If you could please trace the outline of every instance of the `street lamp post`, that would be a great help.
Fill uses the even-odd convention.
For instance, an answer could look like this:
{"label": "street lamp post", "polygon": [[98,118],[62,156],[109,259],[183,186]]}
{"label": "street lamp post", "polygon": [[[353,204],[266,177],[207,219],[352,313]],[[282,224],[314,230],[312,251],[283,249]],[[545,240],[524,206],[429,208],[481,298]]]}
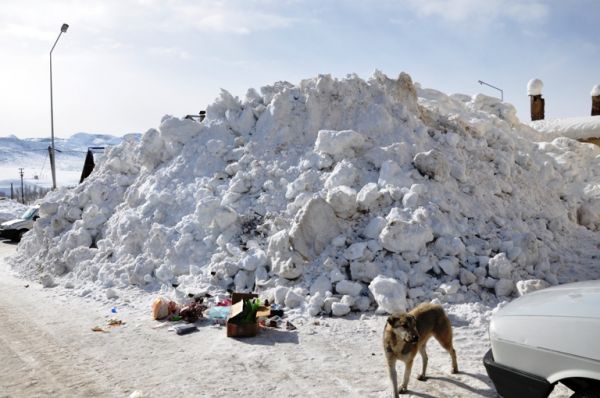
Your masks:
{"label": "street lamp post", "polygon": [[481,85],[485,85],[497,90],[501,93],[501,100],[503,103],[503,90],[490,84],[480,80],[478,80],[478,83]]}
{"label": "street lamp post", "polygon": [[69,26],[68,24],[64,24],[61,26],[61,30],[55,42],[50,51],[50,89],[51,111],[51,152],[50,161],[52,177],[53,185],[53,190],[55,190],[57,186],[56,183],[55,156],[54,128],[53,117],[53,95],[52,72],[52,53],[62,33],[66,33]]}

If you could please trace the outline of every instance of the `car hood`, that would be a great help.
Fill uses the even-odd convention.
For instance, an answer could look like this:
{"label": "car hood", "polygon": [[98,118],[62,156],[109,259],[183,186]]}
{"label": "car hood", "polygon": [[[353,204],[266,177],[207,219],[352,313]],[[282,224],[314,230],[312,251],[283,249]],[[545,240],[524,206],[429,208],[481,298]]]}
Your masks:
{"label": "car hood", "polygon": [[542,290],[520,297],[499,310],[492,318],[490,326],[490,340],[510,342],[513,344],[558,352],[568,355],[600,361],[600,346],[597,342],[600,328],[600,281],[590,281],[563,285]]}
{"label": "car hood", "polygon": [[498,311],[495,316],[497,317],[510,316],[541,316],[564,317],[587,318],[600,319],[600,280],[595,280],[568,284],[552,287],[527,294],[513,301]]}
{"label": "car hood", "polygon": [[24,222],[25,221],[27,221],[23,219],[12,219],[14,220],[7,221],[2,223],[1,226],[6,229],[8,229],[14,227],[14,226]]}

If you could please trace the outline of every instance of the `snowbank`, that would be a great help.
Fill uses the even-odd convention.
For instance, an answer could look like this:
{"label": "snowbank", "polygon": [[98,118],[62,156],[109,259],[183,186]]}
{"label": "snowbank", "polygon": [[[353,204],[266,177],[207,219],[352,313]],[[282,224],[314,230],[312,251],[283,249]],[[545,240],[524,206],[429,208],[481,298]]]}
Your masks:
{"label": "snowbank", "polygon": [[558,137],[566,137],[577,140],[581,139],[600,138],[600,116],[589,116],[587,117],[578,117],[559,119],[542,120],[530,122],[529,125],[546,136],[546,140],[551,140]]}
{"label": "snowbank", "polygon": [[147,131],[139,142],[128,141],[109,150],[95,172],[80,186],[48,195],[35,229],[24,238],[12,263],[17,270],[33,278],[45,273],[82,295],[109,288],[114,294],[131,286],[174,295],[197,291],[254,290],[275,302],[315,314],[370,310],[391,311],[411,307],[419,301],[438,299],[443,302],[483,301],[495,303],[498,297],[516,295],[518,282],[535,279],[550,284],[599,276],[596,263],[600,207],[598,150],[565,138],[543,143],[532,141],[539,134],[517,120],[513,106],[485,96],[446,95],[434,90],[422,90],[404,73],[394,80],[378,72],[367,81],[352,75],[342,80],[323,75],[294,84],[283,82],[248,92],[243,101],[224,91],[208,109],[204,123],[164,116],[159,128]]}

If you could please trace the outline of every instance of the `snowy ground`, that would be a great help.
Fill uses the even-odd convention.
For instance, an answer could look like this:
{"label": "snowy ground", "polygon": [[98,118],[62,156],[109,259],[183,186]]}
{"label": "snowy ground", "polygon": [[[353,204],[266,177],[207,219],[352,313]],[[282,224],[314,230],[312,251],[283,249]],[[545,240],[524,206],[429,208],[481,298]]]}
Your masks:
{"label": "snowy ground", "polygon": [[[351,397],[390,397],[390,392],[381,344],[381,336],[385,318],[372,313],[346,318],[291,318],[298,331],[264,330],[256,338],[240,339],[227,338],[222,327],[211,325],[208,321],[200,322],[198,333],[180,336],[168,330],[169,326],[151,319],[149,308],[139,304],[132,290],[127,303],[116,305],[117,314],[110,312],[116,303],[101,303],[90,298],[75,296],[61,286],[45,290],[40,284],[16,278],[0,259],[0,359],[0,384],[3,388],[0,397],[79,396],[137,396],[151,397],[172,396],[249,397],[320,397],[341,395]],[[491,308],[479,303],[446,306],[454,328],[455,340],[461,374],[450,375],[450,359],[435,341],[428,343],[430,380],[423,383],[411,377],[408,397],[496,397],[481,360],[488,347],[487,327]],[[0,255],[4,257],[13,253],[16,246],[0,241]],[[106,327],[107,319],[115,317],[127,323],[123,327]],[[566,389],[558,388],[551,397],[567,397]],[[92,332],[94,326],[104,326],[108,333]],[[421,367],[418,358],[414,368]]]}

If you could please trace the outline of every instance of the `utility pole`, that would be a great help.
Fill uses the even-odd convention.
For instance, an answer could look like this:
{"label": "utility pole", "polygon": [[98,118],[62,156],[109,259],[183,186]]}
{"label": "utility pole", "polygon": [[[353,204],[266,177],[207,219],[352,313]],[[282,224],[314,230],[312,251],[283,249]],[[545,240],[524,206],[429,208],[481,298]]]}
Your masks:
{"label": "utility pole", "polygon": [[14,196],[13,183],[11,183],[11,200],[15,199],[14,198]]}
{"label": "utility pole", "polygon": [[69,26],[68,24],[63,24],[61,27],[61,31],[58,36],[55,42],[50,51],[50,88],[51,122],[51,148],[52,156],[50,160],[51,164],[51,169],[53,184],[53,190],[55,190],[57,186],[56,183],[56,179],[55,162],[54,164],[55,156],[54,128],[53,105],[53,95],[52,72],[52,53],[62,34],[62,33],[66,33]]}
{"label": "utility pole", "polygon": [[23,168],[19,168],[20,175],[21,181],[21,191],[22,203],[25,204],[24,195],[24,185],[23,181],[24,173]]}

